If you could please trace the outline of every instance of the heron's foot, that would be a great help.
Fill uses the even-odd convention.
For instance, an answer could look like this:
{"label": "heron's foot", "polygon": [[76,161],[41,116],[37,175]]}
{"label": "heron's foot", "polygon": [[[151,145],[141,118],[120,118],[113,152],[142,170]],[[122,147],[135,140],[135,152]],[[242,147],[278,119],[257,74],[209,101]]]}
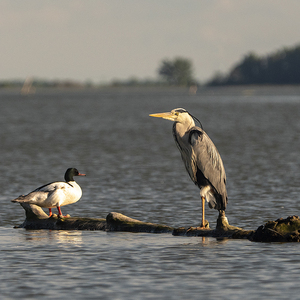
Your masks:
{"label": "heron's foot", "polygon": [[187,233],[191,231],[196,230],[197,227],[190,227],[186,230],[186,234]]}
{"label": "heron's foot", "polygon": [[207,220],[205,220],[203,225],[203,222],[200,226],[196,227],[196,230],[210,230],[209,223]]}
{"label": "heron's foot", "polygon": [[206,220],[204,220],[204,224],[203,222],[199,227],[196,228],[206,229],[210,229],[209,226],[209,222]]}
{"label": "heron's foot", "polygon": [[186,230],[186,234],[189,234],[187,233],[195,231],[200,230],[210,230],[210,228],[208,227],[203,227],[200,226],[196,227],[191,227]]}
{"label": "heron's foot", "polygon": [[210,230],[209,223],[206,219],[203,227],[203,224],[202,224],[199,226],[195,227],[191,227],[187,229],[186,233],[190,232],[188,231],[199,230]]}
{"label": "heron's foot", "polygon": [[210,230],[210,228],[208,227],[199,226],[199,227],[194,228],[197,230]]}

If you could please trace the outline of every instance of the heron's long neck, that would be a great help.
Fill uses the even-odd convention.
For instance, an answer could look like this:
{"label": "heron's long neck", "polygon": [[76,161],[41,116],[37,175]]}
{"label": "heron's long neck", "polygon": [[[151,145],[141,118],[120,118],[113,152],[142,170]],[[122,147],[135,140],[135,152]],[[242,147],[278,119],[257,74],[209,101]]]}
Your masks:
{"label": "heron's long neck", "polygon": [[188,120],[184,123],[176,122],[174,125],[177,135],[179,135],[182,139],[186,133],[193,127],[195,126],[195,123],[193,119],[191,118],[192,119]]}
{"label": "heron's long neck", "polygon": [[182,143],[187,143],[188,139],[188,135],[187,133],[191,128],[195,126],[193,119],[192,118],[190,122],[181,123],[177,122],[174,122],[173,127],[173,134],[175,141],[177,145],[180,150],[183,150],[184,146],[183,148]]}

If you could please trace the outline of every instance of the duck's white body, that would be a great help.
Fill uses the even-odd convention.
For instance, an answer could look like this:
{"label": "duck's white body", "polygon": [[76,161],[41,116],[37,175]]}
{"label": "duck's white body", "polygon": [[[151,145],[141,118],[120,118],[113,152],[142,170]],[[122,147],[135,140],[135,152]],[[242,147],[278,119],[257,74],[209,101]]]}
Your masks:
{"label": "duck's white body", "polygon": [[[65,182],[53,182],[42,186],[38,188],[26,195],[22,195],[12,201],[12,202],[25,203],[33,204],[41,207],[49,209],[50,217],[52,214],[51,208],[57,207],[60,216],[61,212],[60,207],[77,202],[82,196],[82,191],[79,185],[73,180],[73,176],[71,176],[72,180],[69,180]],[[78,172],[73,175],[76,176],[80,176],[85,174],[81,174],[76,170]]]}
{"label": "duck's white body", "polygon": [[54,182],[43,186],[38,188],[27,195],[18,197],[14,202],[21,202],[25,203],[34,204],[44,208],[52,208],[59,207],[74,203],[80,199],[82,195],[82,191],[79,185],[74,181],[68,182]]}

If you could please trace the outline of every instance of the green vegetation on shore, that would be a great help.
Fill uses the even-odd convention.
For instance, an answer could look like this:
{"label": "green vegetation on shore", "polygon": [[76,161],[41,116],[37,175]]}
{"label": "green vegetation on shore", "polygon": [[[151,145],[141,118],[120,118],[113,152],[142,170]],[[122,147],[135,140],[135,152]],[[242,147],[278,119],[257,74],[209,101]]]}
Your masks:
{"label": "green vegetation on shore", "polygon": [[285,48],[264,56],[259,56],[252,52],[249,53],[226,74],[225,75],[220,73],[216,74],[212,79],[208,81],[207,85],[213,86],[222,85],[242,85],[253,84],[260,85],[300,84],[300,45],[289,48]]}

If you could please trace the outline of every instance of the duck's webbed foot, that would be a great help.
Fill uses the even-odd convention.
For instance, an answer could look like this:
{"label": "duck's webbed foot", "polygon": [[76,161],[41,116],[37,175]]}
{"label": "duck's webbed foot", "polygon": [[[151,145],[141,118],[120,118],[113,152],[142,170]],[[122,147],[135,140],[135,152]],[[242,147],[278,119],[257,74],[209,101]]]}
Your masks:
{"label": "duck's webbed foot", "polygon": [[58,211],[59,215],[58,213],[58,218],[68,218],[71,216],[68,214],[64,216],[61,211],[60,207],[57,207]]}

